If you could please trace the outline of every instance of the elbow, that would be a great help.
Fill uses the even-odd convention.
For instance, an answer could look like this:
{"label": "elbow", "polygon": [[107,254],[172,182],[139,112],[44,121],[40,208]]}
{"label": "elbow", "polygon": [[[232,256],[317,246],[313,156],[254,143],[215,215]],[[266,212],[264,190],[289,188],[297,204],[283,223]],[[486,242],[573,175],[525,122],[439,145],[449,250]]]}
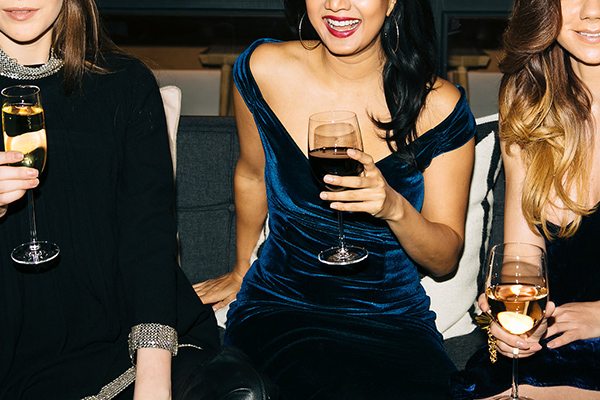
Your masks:
{"label": "elbow", "polygon": [[437,259],[434,267],[430,269],[430,275],[437,281],[443,281],[452,278],[458,270],[458,265],[463,253],[464,245],[464,239],[453,230],[454,240],[448,242],[449,246],[444,256]]}

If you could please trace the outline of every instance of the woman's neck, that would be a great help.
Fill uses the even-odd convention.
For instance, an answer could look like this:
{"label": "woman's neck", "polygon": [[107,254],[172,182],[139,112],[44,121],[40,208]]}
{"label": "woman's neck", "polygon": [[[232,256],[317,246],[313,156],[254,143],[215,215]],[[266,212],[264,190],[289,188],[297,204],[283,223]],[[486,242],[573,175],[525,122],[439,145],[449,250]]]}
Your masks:
{"label": "woman's neck", "polygon": [[0,48],[10,57],[14,59],[21,65],[37,65],[44,64],[48,61],[52,42],[51,34],[46,34],[35,41],[30,43],[21,43],[15,42],[0,34]]}
{"label": "woman's neck", "polygon": [[382,73],[382,68],[384,63],[383,52],[379,43],[372,43],[374,44],[357,55],[343,56],[337,56],[333,54],[323,45],[319,46],[321,52],[320,56],[320,60],[323,65],[325,70],[332,73],[327,80],[338,80],[343,82],[358,83],[371,80],[375,77],[379,79]]}

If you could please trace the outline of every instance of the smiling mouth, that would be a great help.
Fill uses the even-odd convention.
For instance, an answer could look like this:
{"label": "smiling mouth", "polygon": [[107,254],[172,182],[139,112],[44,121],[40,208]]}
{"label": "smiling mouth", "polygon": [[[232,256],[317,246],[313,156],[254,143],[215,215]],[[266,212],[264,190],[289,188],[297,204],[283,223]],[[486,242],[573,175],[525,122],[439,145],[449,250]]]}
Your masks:
{"label": "smiling mouth", "polygon": [[577,32],[579,35],[590,38],[600,38],[600,32],[593,33],[587,32]]}
{"label": "smiling mouth", "polygon": [[330,28],[340,31],[348,31],[352,30],[358,26],[361,21],[358,19],[354,19],[336,20],[328,18],[324,18],[325,22],[329,25]]}

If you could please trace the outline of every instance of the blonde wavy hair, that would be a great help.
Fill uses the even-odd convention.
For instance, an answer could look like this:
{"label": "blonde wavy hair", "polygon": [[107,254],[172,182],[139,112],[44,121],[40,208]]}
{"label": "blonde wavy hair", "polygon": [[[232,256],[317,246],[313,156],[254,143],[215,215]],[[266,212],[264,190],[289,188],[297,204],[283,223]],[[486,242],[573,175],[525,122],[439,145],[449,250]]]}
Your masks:
{"label": "blonde wavy hair", "polygon": [[[507,152],[513,144],[519,147],[526,167],[526,175],[523,188],[522,207],[525,218],[531,229],[541,228],[547,238],[572,236],[579,228],[583,216],[590,214],[594,210],[587,206],[591,165],[590,158],[593,140],[592,134],[591,95],[587,88],[573,72],[569,59],[569,55],[556,41],[562,22],[560,0],[516,0],[504,39],[505,57],[500,65],[504,74],[500,90],[500,138],[505,141]],[[576,217],[570,224],[566,215],[559,224],[560,230],[554,236],[548,229],[548,212],[552,209],[571,211]]]}

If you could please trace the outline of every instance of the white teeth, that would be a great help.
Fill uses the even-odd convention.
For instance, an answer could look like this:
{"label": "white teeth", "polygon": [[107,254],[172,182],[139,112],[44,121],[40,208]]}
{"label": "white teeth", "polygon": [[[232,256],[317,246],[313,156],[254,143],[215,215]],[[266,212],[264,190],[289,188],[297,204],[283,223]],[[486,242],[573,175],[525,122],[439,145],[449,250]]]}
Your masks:
{"label": "white teeth", "polygon": [[600,33],[595,33],[579,32],[579,34],[583,36],[592,38],[596,38],[600,37]]}
{"label": "white teeth", "polygon": [[355,25],[359,23],[361,21],[357,20],[344,20],[342,21],[330,19],[325,19],[328,24],[333,27],[346,27]]}

